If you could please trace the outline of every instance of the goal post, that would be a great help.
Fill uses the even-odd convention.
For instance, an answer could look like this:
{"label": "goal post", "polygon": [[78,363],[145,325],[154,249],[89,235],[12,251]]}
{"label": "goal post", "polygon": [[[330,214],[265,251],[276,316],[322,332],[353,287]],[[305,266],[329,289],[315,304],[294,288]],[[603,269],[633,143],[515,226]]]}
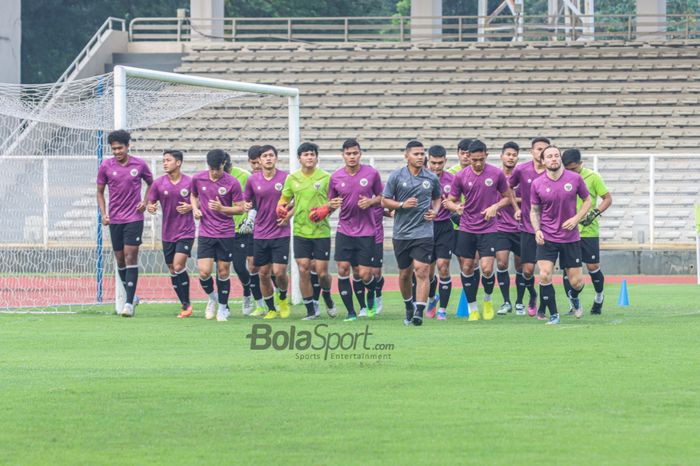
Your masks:
{"label": "goal post", "polygon": [[[221,79],[175,73],[117,65],[113,70],[114,90],[114,129],[129,129],[127,97],[128,97],[127,78],[137,78],[174,84],[255,94],[271,95],[288,98],[288,133],[289,155],[289,169],[290,173],[297,170],[300,166],[295,156],[296,150],[300,143],[300,101],[299,90],[294,88],[225,80]],[[292,304],[301,304],[301,296],[298,284],[299,280],[298,268],[294,259],[293,242],[290,242],[291,290]],[[118,312],[125,305],[126,293],[120,278],[115,273],[115,307]]]}

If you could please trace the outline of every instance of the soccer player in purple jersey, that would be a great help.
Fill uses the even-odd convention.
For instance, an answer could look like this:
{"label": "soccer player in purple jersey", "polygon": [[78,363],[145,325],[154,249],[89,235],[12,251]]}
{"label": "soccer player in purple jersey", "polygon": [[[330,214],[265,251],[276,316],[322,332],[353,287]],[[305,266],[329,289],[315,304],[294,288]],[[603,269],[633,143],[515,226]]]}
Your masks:
{"label": "soccer player in purple jersey", "polygon": [[[278,204],[288,172],[276,168],[278,157],[277,149],[271,145],[265,145],[260,148],[260,159],[262,170],[249,176],[244,195],[247,209],[255,205],[257,212],[253,234],[254,259],[253,263],[259,274],[259,281],[264,302],[268,309],[264,319],[285,318],[289,317],[290,311],[287,295],[288,285],[287,269],[289,257],[290,235],[289,221],[293,214],[292,210]],[[272,277],[273,273],[276,278],[279,291],[279,312],[275,303]],[[259,314],[255,311],[252,315]]]}
{"label": "soccer player in purple jersey", "polygon": [[[478,140],[474,140],[469,149],[471,165],[458,173],[454,179],[446,207],[453,211],[462,210],[461,220],[456,249],[460,262],[462,284],[469,306],[469,320],[480,320],[477,302],[478,282],[474,274],[475,257],[478,251],[484,292],[483,319],[488,320],[494,319],[494,310],[491,296],[495,284],[494,261],[497,233],[497,223],[496,218],[499,210],[510,204],[514,208],[516,220],[520,218],[520,210],[503,172],[494,166],[486,164],[487,152],[485,144]],[[457,204],[463,194],[464,198],[464,205]]]}
{"label": "soccer player in purple jersey", "polygon": [[366,302],[364,298],[364,289],[371,290],[375,288],[375,279],[372,273],[374,262],[376,223],[373,216],[373,207],[381,204],[382,183],[378,171],[370,166],[361,164],[361,147],[356,139],[347,139],[342,146],[342,156],[346,165],[332,173],[329,183],[329,205],[332,209],[340,211],[336,234],[334,258],[337,262],[338,276],[338,286],[341,298],[348,312],[346,321],[355,321],[358,317],[354,307],[352,286],[350,282],[351,270],[356,270],[358,281],[355,294],[360,304],[360,317],[367,316]]}
{"label": "soccer player in purple jersey", "polygon": [[190,257],[195,235],[195,227],[190,200],[192,178],[182,173],[183,153],[177,150],[166,150],[163,154],[163,169],[166,174],[155,180],[149,193],[147,210],[150,214],[155,215],[159,203],[163,212],[162,227],[162,241],[164,258],[170,273],[172,286],[181,304],[181,310],[177,317],[182,318],[190,317],[192,313],[190,298],[189,276],[187,270],[187,261]]}
{"label": "soccer player in purple jersey", "polygon": [[[194,218],[199,221],[198,256],[197,262],[200,284],[209,298],[205,313],[206,319],[210,320],[216,317],[217,321],[227,321],[229,316],[228,305],[230,290],[230,267],[235,251],[235,225],[232,217],[245,211],[240,184],[237,179],[224,171],[227,155],[222,149],[215,149],[207,153],[208,170],[197,173],[192,178],[191,201]],[[212,277],[213,265],[216,260],[217,266],[217,291],[214,291],[214,283]]]}
{"label": "soccer player in purple jersey", "polygon": [[537,296],[534,283],[534,271],[536,260],[536,252],[537,246],[535,238],[535,231],[530,221],[530,188],[533,181],[544,174],[545,168],[542,164],[540,157],[542,150],[550,144],[549,138],[541,137],[536,137],[531,142],[530,152],[532,160],[515,167],[509,180],[510,187],[519,189],[521,214],[520,229],[520,258],[522,273],[516,273],[516,288],[520,294],[523,287],[529,291],[528,315],[532,317],[538,316],[539,320],[546,320],[544,309],[537,309]]}
{"label": "soccer player in purple jersey", "polygon": [[[503,297],[504,302],[497,312],[498,315],[505,315],[513,310],[510,298],[510,278],[508,267],[510,253],[513,252],[514,258],[514,267],[517,273],[522,274],[522,268],[520,262],[520,221],[515,219],[512,206],[507,206],[499,211],[497,218],[497,225],[498,237],[496,243],[496,273],[497,281]],[[511,141],[504,144],[500,157],[503,171],[509,181],[518,160],[520,146],[516,143]],[[525,289],[524,282],[521,280],[516,282],[517,290],[515,309],[516,315],[522,316],[526,315],[523,300]],[[520,202],[520,195],[519,188],[515,187],[514,192],[516,202]]]}
{"label": "soccer player in purple jersey", "polygon": [[[541,308],[548,307],[550,314],[549,324],[558,324],[560,319],[557,309],[555,291],[552,282],[552,274],[555,262],[559,259],[559,265],[567,274],[571,288],[568,293],[568,298],[573,302],[575,318],[581,318],[583,313],[579,297],[584,285],[582,270],[580,238],[578,225],[591,206],[591,197],[583,178],[573,171],[565,170],[561,160],[561,153],[556,146],[549,146],[542,151],[540,158],[546,169],[546,175],[536,179],[531,185],[531,204],[530,219],[535,231],[537,246],[537,262],[540,272],[540,290]],[[581,209],[577,212],[577,196],[582,199]]]}
{"label": "soccer player in purple jersey", "polygon": [[[105,160],[98,169],[97,180],[97,201],[102,220],[102,225],[109,226],[111,242],[117,264],[118,273],[126,292],[126,302],[123,309],[118,309],[117,314],[127,317],[134,316],[134,301],[138,278],[138,260],[139,246],[142,242],[143,224],[146,203],[141,197],[142,180],[148,185],[144,199],[147,199],[153,182],[153,176],[146,162],[139,158],[129,154],[130,134],[122,129],[108,134],[108,141],[112,150],[113,158]],[[107,212],[105,197],[105,186],[109,192],[109,212]]]}
{"label": "soccer player in purple jersey", "polygon": [[[431,319],[437,315],[437,320],[446,320],[446,310],[450,299],[452,284],[450,273],[450,263],[453,252],[455,231],[450,217],[452,212],[442,204],[433,222],[434,238],[433,256],[429,271],[430,281],[429,298],[426,316]],[[441,193],[441,202],[444,204],[451,191],[451,186],[455,177],[445,170],[446,152],[444,146],[436,145],[429,148],[428,153],[428,161],[429,169],[439,178]],[[437,268],[439,278],[434,274]],[[436,292],[439,279],[439,293]],[[438,301],[440,305],[436,313]]]}

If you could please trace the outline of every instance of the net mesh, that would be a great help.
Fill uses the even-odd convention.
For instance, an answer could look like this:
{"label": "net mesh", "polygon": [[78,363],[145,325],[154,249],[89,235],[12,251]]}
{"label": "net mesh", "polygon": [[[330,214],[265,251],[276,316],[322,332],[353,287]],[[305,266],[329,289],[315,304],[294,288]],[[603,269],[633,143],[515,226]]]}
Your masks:
{"label": "net mesh", "polygon": [[[97,309],[99,305],[113,302],[115,298],[114,264],[108,230],[98,225],[95,195],[95,182],[99,158],[112,156],[105,138],[114,125],[114,82],[111,74],[70,82],[59,89],[51,85],[0,85],[0,196],[4,201],[0,206],[0,308],[6,310],[19,308],[65,310]],[[156,177],[162,175],[160,161],[164,149],[179,149],[185,152],[184,172],[190,174],[205,168],[205,153],[214,148],[222,148],[231,153],[235,164],[247,168],[246,152],[249,146],[262,141],[285,142],[280,148],[282,157],[286,162],[288,127],[286,98],[183,85],[130,77],[127,81],[127,127],[132,133],[131,153],[145,159]],[[175,301],[161,250],[161,212],[154,216],[146,214],[140,260],[139,295],[143,301]],[[192,287],[193,298],[199,298],[197,287]]]}

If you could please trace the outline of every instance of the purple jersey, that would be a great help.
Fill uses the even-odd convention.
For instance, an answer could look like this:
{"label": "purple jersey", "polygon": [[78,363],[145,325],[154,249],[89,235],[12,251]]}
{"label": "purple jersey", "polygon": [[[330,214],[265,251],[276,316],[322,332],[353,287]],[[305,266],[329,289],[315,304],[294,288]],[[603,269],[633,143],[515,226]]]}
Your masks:
{"label": "purple jersey", "polygon": [[122,165],[114,158],[107,159],[99,166],[97,177],[97,185],[107,185],[109,194],[108,216],[111,224],[124,224],[144,220],[144,214],[136,209],[141,200],[141,183],[143,179],[149,186],[153,181],[153,176],[146,162],[135,156],[129,155],[126,164]]}
{"label": "purple jersey", "polygon": [[[499,210],[497,218],[497,231],[507,233],[517,233],[521,231],[519,221],[514,218],[515,210],[511,204]],[[517,186],[514,190],[516,198],[520,196],[520,190]],[[512,176],[512,172],[510,176],[506,175],[506,178],[509,183]]]}
{"label": "purple jersey", "polygon": [[384,240],[384,229],[383,224],[384,210],[381,204],[371,208],[374,221],[375,229],[375,244],[383,244]]}
{"label": "purple jersey", "polygon": [[183,202],[190,205],[190,195],[192,182],[192,178],[183,174],[177,183],[173,184],[167,175],[162,176],[155,180],[149,193],[148,202],[159,202],[163,213],[162,228],[162,240],[166,242],[176,242],[181,239],[193,239],[195,236],[195,226],[193,216],[191,212],[183,214],[178,213],[176,209]]}
{"label": "purple jersey", "polygon": [[464,211],[461,217],[459,230],[477,234],[497,232],[497,220],[493,218],[487,221],[481,212],[502,199],[502,195],[508,191],[508,183],[502,171],[495,166],[486,164],[483,171],[477,175],[470,165],[456,175],[452,185],[450,195],[458,199],[464,195]]}
{"label": "purple jersey", "polygon": [[585,200],[589,195],[588,189],[580,174],[564,169],[562,176],[555,181],[546,176],[540,177],[533,182],[531,188],[531,205],[540,205],[541,209],[540,223],[542,232],[545,240],[558,243],[566,243],[577,242],[580,238],[579,231],[576,226],[571,230],[567,230],[562,227],[563,223],[577,213],[577,196]]}
{"label": "purple jersey", "polygon": [[[449,197],[455,177],[456,176],[446,171],[443,171],[439,177],[440,186],[441,192],[441,201]],[[446,210],[442,204],[434,221],[436,222],[449,220],[452,212],[447,209]]]}
{"label": "purple jersey", "polygon": [[509,180],[510,187],[519,187],[519,192],[521,199],[520,207],[521,209],[521,230],[533,234],[535,233],[530,221],[530,207],[531,203],[530,196],[532,182],[544,173],[537,173],[534,166],[534,162],[530,161],[516,166]]}
{"label": "purple jersey", "polygon": [[342,197],[343,201],[340,211],[337,232],[353,237],[366,236],[375,236],[375,223],[373,215],[373,209],[362,209],[357,205],[361,195],[370,198],[382,194],[382,185],[380,176],[377,170],[367,165],[361,165],[357,173],[353,175],[348,174],[344,167],[337,170],[330,176],[328,198]]}
{"label": "purple jersey", "polygon": [[240,184],[236,178],[225,172],[217,181],[211,181],[208,170],[195,174],[192,178],[191,190],[193,195],[198,198],[200,208],[202,215],[199,226],[199,233],[200,237],[217,238],[230,238],[235,236],[235,226],[233,217],[209,208],[209,201],[218,199],[225,206],[231,207],[236,202],[241,202],[243,198]]}
{"label": "purple jersey", "polygon": [[288,175],[286,171],[277,169],[275,175],[269,180],[264,177],[263,172],[253,173],[248,179],[245,190],[244,197],[247,202],[252,202],[256,205],[257,215],[255,221],[253,235],[254,239],[272,239],[286,237],[290,237],[290,227],[288,224],[281,227],[277,225],[277,218],[276,211],[285,181]]}

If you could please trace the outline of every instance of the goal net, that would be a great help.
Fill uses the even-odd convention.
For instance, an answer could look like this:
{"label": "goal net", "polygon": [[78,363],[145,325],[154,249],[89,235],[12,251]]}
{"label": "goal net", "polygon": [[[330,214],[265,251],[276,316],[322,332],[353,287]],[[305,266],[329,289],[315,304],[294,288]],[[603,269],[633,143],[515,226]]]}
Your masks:
{"label": "goal net", "polygon": [[[234,165],[248,169],[247,150],[253,144],[269,143],[279,148],[281,167],[289,166],[289,147],[296,148],[299,142],[298,94],[296,89],[252,84],[116,66],[114,73],[73,81],[62,86],[0,84],[0,249],[0,310],[111,310],[120,298],[121,284],[115,277],[115,268],[108,228],[101,226],[96,200],[96,173],[101,160],[112,156],[106,135],[115,128],[128,129],[132,133],[131,153],[146,160],[155,177],[162,175],[162,154],[165,149],[178,149],[185,153],[184,173],[191,174],[206,168],[205,155],[210,149],[219,148],[231,153]],[[137,295],[145,302],[176,302],[162,254],[161,237],[161,212],[154,216],[145,213],[143,241],[139,256],[140,274]],[[240,282],[232,274],[232,297],[240,296]],[[193,299],[204,298],[197,286],[192,288]],[[189,273],[195,273],[194,261],[189,260]]]}

